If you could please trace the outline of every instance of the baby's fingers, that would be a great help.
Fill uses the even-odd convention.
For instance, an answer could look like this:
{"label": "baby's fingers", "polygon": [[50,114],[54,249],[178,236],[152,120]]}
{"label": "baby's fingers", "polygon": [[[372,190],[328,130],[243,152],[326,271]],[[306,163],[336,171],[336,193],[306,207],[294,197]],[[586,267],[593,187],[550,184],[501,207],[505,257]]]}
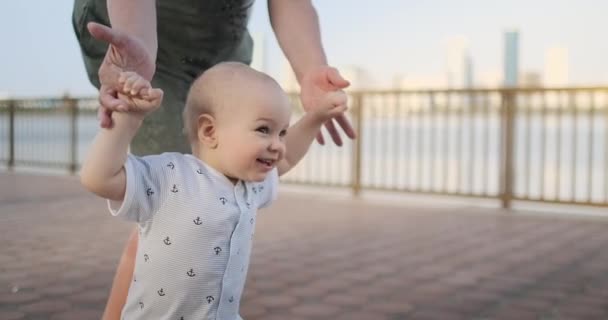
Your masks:
{"label": "baby's fingers", "polygon": [[151,88],[147,90],[147,92],[145,96],[147,100],[152,101],[161,101],[164,93],[161,89],[155,88]]}
{"label": "baby's fingers", "polygon": [[151,87],[149,82],[142,78],[140,77],[134,81],[130,89],[130,94],[134,96],[145,96],[145,95]]}
{"label": "baby's fingers", "polygon": [[345,92],[341,90],[331,92],[327,95],[326,102],[328,107],[332,108],[340,106],[346,106],[347,102],[347,96]]}
{"label": "baby's fingers", "polygon": [[145,109],[154,109],[160,105],[162,101],[163,93],[164,92],[160,89],[155,89],[150,88],[146,89],[143,89],[141,99],[144,101],[145,107],[146,105]]}
{"label": "baby's fingers", "polygon": [[121,72],[120,76],[119,77],[119,81],[122,85],[122,92],[128,95],[137,95],[139,92],[139,90],[135,90],[133,89],[136,84],[137,83],[141,83],[142,80],[145,81],[140,75],[134,72],[126,71],[128,72]]}
{"label": "baby's fingers", "polygon": [[336,106],[335,107],[329,110],[329,117],[332,118],[333,118],[342,114],[348,109],[346,105],[344,104]]}

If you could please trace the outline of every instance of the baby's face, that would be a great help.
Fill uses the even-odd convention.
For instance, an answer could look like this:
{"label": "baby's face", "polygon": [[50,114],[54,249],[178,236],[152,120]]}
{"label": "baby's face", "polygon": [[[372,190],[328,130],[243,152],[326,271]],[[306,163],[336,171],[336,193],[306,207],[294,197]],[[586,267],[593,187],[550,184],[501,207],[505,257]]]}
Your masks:
{"label": "baby's face", "polygon": [[286,150],[285,137],[291,116],[291,106],[285,93],[277,87],[269,86],[262,87],[251,87],[241,91],[237,98],[230,99],[237,104],[226,108],[217,115],[218,155],[221,161],[222,172],[232,180],[263,181],[268,173],[284,158]]}

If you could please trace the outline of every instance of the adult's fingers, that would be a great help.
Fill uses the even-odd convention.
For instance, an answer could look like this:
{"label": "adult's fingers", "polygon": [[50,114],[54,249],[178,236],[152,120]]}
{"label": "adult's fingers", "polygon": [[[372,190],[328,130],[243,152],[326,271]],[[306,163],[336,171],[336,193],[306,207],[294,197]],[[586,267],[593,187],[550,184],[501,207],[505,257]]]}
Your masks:
{"label": "adult's fingers", "polygon": [[319,131],[316,137],[317,142],[321,145],[324,145],[325,144],[324,137],[321,131],[319,129]]}
{"label": "adult's fingers", "polygon": [[117,110],[120,106],[125,104],[125,102],[118,98],[117,99],[116,93],[114,90],[108,89],[102,86],[100,90],[99,101],[100,105],[108,109],[113,110]]}
{"label": "adult's fingers", "polygon": [[329,119],[329,120],[325,122],[325,126],[329,133],[332,139],[337,146],[342,146],[342,140],[339,133],[335,127],[335,126],[332,119]]}
{"label": "adult's fingers", "polygon": [[350,122],[346,116],[346,114],[342,113],[334,118],[338,124],[349,138],[354,139],[356,138],[356,133]]}
{"label": "adult's fingers", "polygon": [[111,117],[111,110],[107,109],[102,106],[100,106],[98,110],[98,117],[100,124],[101,128],[111,128],[112,124]]}

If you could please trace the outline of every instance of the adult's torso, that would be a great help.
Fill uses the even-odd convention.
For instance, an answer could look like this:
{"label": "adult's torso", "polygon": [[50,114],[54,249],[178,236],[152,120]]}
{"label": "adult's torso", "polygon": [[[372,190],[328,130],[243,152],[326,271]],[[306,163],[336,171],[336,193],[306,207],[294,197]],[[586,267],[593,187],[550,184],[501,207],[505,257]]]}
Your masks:
{"label": "adult's torso", "polygon": [[[156,0],[157,11],[158,63],[171,65],[178,64],[193,65],[205,69],[212,65],[222,61],[233,60],[247,63],[251,60],[252,43],[251,38],[247,30],[247,23],[255,0]],[[76,0],[75,13],[82,22],[95,21],[109,25],[106,0]]]}

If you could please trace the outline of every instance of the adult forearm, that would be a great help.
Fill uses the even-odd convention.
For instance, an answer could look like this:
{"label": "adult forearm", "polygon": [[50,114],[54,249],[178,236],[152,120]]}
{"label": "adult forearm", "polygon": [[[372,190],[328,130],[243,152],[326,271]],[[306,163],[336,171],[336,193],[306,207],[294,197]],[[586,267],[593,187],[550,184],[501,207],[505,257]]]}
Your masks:
{"label": "adult forearm", "polygon": [[141,123],[141,119],[136,118],[131,115],[124,113],[114,112],[112,115],[112,120],[115,125],[109,129],[101,129],[95,138],[90,148],[81,170],[80,175],[82,184],[90,191],[104,198],[118,201],[122,200],[126,186],[126,179],[123,167],[127,157],[128,147]]}
{"label": "adult forearm", "polygon": [[283,51],[290,63],[294,71],[299,82],[307,71],[313,69],[318,66],[327,64],[327,60],[322,46],[318,15],[311,1],[312,0],[268,0],[268,7],[271,24],[277,39]]}
{"label": "adult forearm", "polygon": [[155,61],[157,53],[157,27],[156,4],[156,0],[107,0],[109,18],[113,28],[135,37],[143,42],[152,60]]}

